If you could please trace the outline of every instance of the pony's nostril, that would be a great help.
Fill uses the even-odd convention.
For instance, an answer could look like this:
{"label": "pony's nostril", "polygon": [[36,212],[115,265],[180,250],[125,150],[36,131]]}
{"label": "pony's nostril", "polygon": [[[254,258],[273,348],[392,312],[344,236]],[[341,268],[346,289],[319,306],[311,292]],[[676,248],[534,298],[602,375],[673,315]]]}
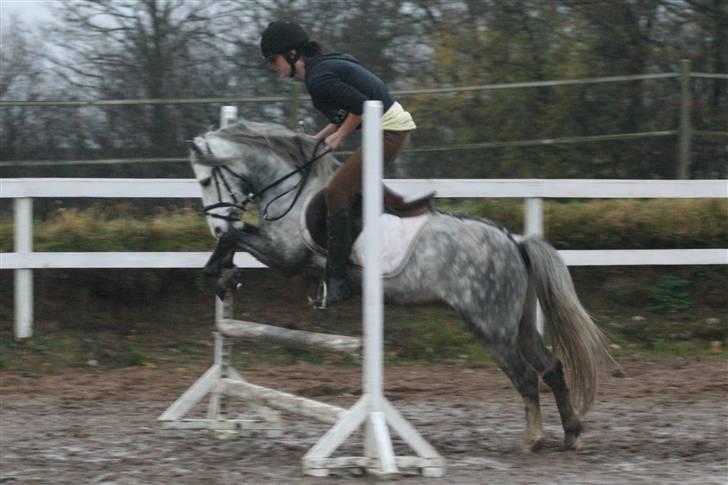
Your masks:
{"label": "pony's nostril", "polygon": [[215,235],[217,236],[221,236],[223,233],[223,232],[222,228],[218,227],[215,227],[214,230]]}

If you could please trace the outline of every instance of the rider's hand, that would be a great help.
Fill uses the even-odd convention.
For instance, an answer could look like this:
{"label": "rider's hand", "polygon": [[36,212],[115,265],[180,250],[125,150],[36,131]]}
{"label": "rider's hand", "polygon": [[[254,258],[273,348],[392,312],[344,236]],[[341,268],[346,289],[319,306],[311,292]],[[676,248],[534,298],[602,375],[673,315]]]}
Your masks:
{"label": "rider's hand", "polygon": [[342,143],[344,138],[340,135],[338,131],[328,136],[325,140],[325,144],[327,148],[332,151],[336,150],[341,143]]}

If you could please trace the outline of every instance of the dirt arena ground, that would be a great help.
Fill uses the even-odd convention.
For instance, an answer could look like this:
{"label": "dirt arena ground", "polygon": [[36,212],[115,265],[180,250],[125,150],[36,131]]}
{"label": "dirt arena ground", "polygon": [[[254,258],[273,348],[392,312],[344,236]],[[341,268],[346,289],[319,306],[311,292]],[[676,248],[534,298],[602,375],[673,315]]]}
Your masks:
{"label": "dirt arena ground", "polygon": [[[395,480],[401,484],[558,483],[677,483],[724,484],[728,482],[728,364],[723,358],[668,358],[655,360],[631,359],[623,363],[626,377],[607,377],[593,411],[586,417],[582,449],[577,452],[560,450],[562,434],[551,393],[541,390],[548,444],[540,453],[529,453],[519,450],[525,425],[521,402],[503,374],[497,368],[387,367],[385,395],[448,460],[448,473],[443,479],[426,479],[406,473]],[[134,368],[115,370],[88,370],[52,376],[26,377],[7,372],[0,373],[1,431],[0,483],[171,484],[364,483],[372,480],[344,471],[326,478],[303,477],[299,460],[329,426],[287,415],[282,438],[247,437],[219,440],[204,431],[162,431],[155,418],[198,377],[189,371]],[[360,370],[301,365],[240,370],[250,381],[345,406],[354,403],[360,390]],[[340,454],[359,454],[354,442],[342,449]],[[246,410],[242,404],[230,404],[235,413]],[[411,454],[396,443],[399,454]]]}

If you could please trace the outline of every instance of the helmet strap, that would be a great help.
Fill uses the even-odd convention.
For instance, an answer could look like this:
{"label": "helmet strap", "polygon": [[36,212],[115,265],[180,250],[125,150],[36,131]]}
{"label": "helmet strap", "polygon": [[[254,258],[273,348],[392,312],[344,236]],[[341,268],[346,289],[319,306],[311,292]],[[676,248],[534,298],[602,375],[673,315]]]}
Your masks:
{"label": "helmet strap", "polygon": [[293,51],[296,53],[294,54],[289,53],[286,57],[287,60],[291,69],[290,73],[289,78],[294,78],[296,73],[296,63],[300,56],[298,52],[299,51]]}

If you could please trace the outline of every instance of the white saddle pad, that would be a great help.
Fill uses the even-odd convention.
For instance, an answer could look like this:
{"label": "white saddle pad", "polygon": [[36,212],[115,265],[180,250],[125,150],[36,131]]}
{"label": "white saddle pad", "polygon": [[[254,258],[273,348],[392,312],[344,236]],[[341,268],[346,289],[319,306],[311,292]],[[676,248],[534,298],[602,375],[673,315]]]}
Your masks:
{"label": "white saddle pad", "polygon": [[[380,222],[382,229],[382,272],[384,276],[390,276],[399,272],[407,261],[411,253],[411,247],[424,226],[432,215],[428,213],[417,217],[401,218],[388,214],[382,214]],[[357,265],[363,266],[364,260],[364,245],[363,231],[353,244],[350,260]]]}

